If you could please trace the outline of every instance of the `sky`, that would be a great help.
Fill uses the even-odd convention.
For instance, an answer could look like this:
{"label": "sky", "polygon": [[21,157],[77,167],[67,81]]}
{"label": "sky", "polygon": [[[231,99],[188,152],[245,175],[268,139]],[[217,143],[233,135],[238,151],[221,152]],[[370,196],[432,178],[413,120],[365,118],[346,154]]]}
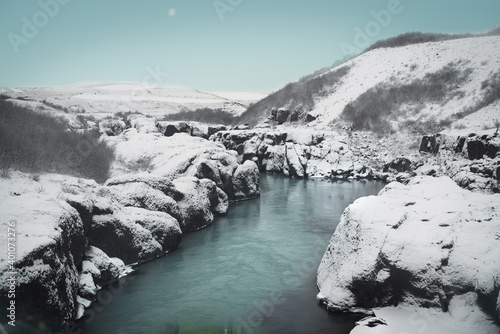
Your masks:
{"label": "sky", "polygon": [[376,41],[407,32],[481,33],[500,26],[500,0],[232,0],[0,0],[0,87],[61,86],[92,83],[139,83],[146,86],[171,86],[208,91],[241,91],[267,93],[277,90],[287,84],[363,49]]}

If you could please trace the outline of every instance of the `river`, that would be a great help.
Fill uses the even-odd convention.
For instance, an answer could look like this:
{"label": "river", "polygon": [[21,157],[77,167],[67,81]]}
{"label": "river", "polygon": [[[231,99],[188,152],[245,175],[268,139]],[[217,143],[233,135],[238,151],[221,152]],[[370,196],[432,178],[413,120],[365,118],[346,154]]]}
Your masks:
{"label": "river", "polygon": [[100,292],[99,301],[88,313],[87,317],[79,323],[84,334],[97,333],[119,334],[156,333],[175,333],[178,327],[180,333],[232,333],[251,333],[262,334],[281,333],[294,334],[349,333],[358,317],[345,314],[331,314],[316,303],[316,270],[333,232],[345,207],[359,197],[376,194],[384,185],[380,182],[331,182],[323,180],[298,180],[275,175],[261,174],[261,198],[257,199],[231,204],[228,215],[217,218],[214,224],[208,228],[186,235],[178,249],[164,257],[139,266],[135,274]]}

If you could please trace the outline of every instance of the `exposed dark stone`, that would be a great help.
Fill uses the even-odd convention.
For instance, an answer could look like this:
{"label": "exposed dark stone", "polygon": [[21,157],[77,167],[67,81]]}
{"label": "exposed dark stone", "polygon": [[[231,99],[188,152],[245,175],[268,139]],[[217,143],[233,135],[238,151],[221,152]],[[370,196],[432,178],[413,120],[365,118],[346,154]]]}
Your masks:
{"label": "exposed dark stone", "polygon": [[400,157],[395,159],[389,163],[385,165],[384,164],[383,172],[385,173],[389,172],[396,173],[406,172],[411,170],[411,162],[408,158]]}
{"label": "exposed dark stone", "polygon": [[278,124],[282,124],[286,122],[290,114],[290,110],[289,110],[281,108],[279,109],[274,109],[271,111],[272,119],[273,120],[277,122]]}
{"label": "exposed dark stone", "polygon": [[470,140],[467,142],[467,146],[468,158],[471,160],[482,159],[485,153],[486,153],[485,148],[485,144],[480,140]]}
{"label": "exposed dark stone", "polygon": [[220,131],[224,131],[227,130],[227,127],[222,125],[217,125],[215,126],[209,126],[208,129],[208,135],[209,137],[216,133]]}
{"label": "exposed dark stone", "polygon": [[290,118],[290,122],[297,122],[299,119],[299,114],[301,114],[297,111],[293,111],[292,113],[291,111]]}
{"label": "exposed dark stone", "polygon": [[455,153],[459,153],[462,152],[463,149],[466,141],[466,138],[464,137],[459,137],[457,140],[457,142],[455,148]]}
{"label": "exposed dark stone", "polygon": [[187,123],[183,122],[178,122],[180,123],[176,123],[168,124],[163,132],[165,136],[169,137],[177,133],[181,133],[182,132],[186,133],[191,134],[191,129],[189,125]]}
{"label": "exposed dark stone", "polygon": [[439,150],[439,144],[436,139],[436,135],[431,135],[427,136],[427,135],[422,137],[422,139],[419,150],[421,152],[425,152],[435,154],[437,154]]}
{"label": "exposed dark stone", "polygon": [[308,113],[306,116],[306,117],[305,121],[307,122],[311,122],[315,120],[316,120],[317,117],[314,116]]}

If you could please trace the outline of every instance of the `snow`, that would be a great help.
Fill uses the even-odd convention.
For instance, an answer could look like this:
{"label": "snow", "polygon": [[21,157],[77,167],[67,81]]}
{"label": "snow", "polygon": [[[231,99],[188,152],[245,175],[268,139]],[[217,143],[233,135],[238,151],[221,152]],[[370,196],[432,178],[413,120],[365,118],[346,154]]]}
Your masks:
{"label": "snow", "polygon": [[[449,118],[452,114],[462,111],[465,107],[473,105],[482,95],[481,86],[482,82],[490,78],[492,74],[500,72],[500,37],[495,36],[491,37],[480,37],[461,39],[441,42],[425,43],[396,48],[376,49],[361,55],[331,70],[332,71],[344,66],[351,66],[348,74],[344,76],[338,88],[331,94],[319,100],[310,114],[314,116],[321,116],[315,121],[311,122],[311,126],[326,126],[340,115],[346,105],[354,100],[360,95],[380,83],[389,83],[395,85],[407,83],[424,76],[429,73],[435,73],[452,62],[457,69],[472,69],[469,79],[461,84],[460,90],[464,92],[464,97],[452,99],[444,105],[428,103],[420,113],[422,115],[433,115],[441,119]],[[416,66],[414,70],[410,70],[412,66]]]}
{"label": "snow", "polygon": [[112,167],[111,176],[115,177],[134,172],[147,172],[153,175],[166,177],[172,180],[178,177],[185,175],[189,167],[196,164],[197,160],[205,158],[220,160],[229,154],[221,144],[216,143],[200,138],[190,136],[181,132],[170,137],[166,137],[159,133],[139,133],[134,129],[130,129],[119,138],[111,138],[115,143],[115,154],[116,158]]}
{"label": "snow", "polygon": [[[469,334],[473,333],[490,334],[497,334],[500,328],[493,323],[484,313],[473,306],[461,305],[460,310],[461,314],[445,313],[435,309],[422,308],[416,307],[389,307],[374,309],[375,317],[379,318],[387,323],[387,325],[380,325],[373,327],[369,327],[364,324],[368,321],[362,322],[353,329],[349,334],[399,334],[403,333],[410,334]],[[455,298],[459,304],[464,298]],[[466,295],[470,296],[470,293]]]}
{"label": "snow", "polygon": [[[39,181],[35,181],[27,174],[12,171],[10,178],[0,178],[0,207],[1,219],[0,226],[5,233],[0,233],[0,244],[8,245],[8,222],[15,222],[16,242],[16,259],[20,260],[39,247],[50,244],[61,236],[60,222],[71,219],[76,219],[78,213],[65,202],[56,198],[60,191],[60,185],[43,178]],[[7,252],[0,252],[0,273],[7,268]]]}
{"label": "snow", "polygon": [[[483,132],[487,129],[495,129],[494,120],[500,121],[500,100],[497,100],[490,105],[481,109],[476,112],[465,117],[453,123],[454,128],[459,129],[467,129],[466,132]],[[462,134],[465,131],[461,130]],[[489,130],[488,133],[492,133]]]}
{"label": "snow", "polygon": [[[213,93],[209,93],[182,88],[153,86],[132,84],[90,84],[83,85],[53,88],[25,88],[6,91],[11,97],[27,97],[36,101],[44,100],[68,108],[83,108],[87,113],[104,116],[118,112],[137,111],[147,115],[160,115],[178,112],[185,109],[194,110],[200,108],[208,107],[216,109],[220,108],[236,114],[240,114],[245,111],[248,105],[263,98],[266,94],[260,94],[240,92]],[[24,104],[31,104],[36,102],[25,101]]]}
{"label": "snow", "polygon": [[221,97],[225,99],[239,101],[258,101],[266,97],[269,94],[263,93],[239,92],[207,92],[216,96]]}
{"label": "snow", "polygon": [[442,303],[447,304],[450,313],[468,323],[483,323],[483,321],[464,317],[472,309],[479,314],[482,310],[467,292],[472,291],[494,301],[499,293],[496,283],[500,274],[500,250],[498,243],[500,232],[500,194],[489,195],[471,192],[460,188],[448,177],[437,178],[418,176],[411,180],[407,186],[395,182],[388,185],[376,196],[360,198],[346,209],[325,253],[318,270],[319,298],[332,310],[351,310],[357,307],[373,307],[391,305],[390,299],[400,300],[403,306],[440,308]]}

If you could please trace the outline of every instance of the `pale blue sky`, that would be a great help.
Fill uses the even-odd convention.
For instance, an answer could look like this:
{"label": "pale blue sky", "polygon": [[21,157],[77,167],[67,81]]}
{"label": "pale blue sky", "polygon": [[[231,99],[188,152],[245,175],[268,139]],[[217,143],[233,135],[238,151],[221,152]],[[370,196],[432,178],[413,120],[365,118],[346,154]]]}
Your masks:
{"label": "pale blue sky", "polygon": [[[86,83],[142,82],[146,79],[151,84],[169,85],[204,90],[269,92],[316,70],[330,65],[344,56],[342,46],[356,47],[355,38],[358,31],[369,32],[367,36],[370,42],[411,31],[456,33],[471,32],[484,32],[500,26],[500,0],[344,0],[142,0],[0,0],[0,87],[33,86],[57,86]],[[390,16],[382,15],[378,23],[372,11],[379,13],[384,9]],[[156,81],[149,73],[157,70],[161,72]]]}

